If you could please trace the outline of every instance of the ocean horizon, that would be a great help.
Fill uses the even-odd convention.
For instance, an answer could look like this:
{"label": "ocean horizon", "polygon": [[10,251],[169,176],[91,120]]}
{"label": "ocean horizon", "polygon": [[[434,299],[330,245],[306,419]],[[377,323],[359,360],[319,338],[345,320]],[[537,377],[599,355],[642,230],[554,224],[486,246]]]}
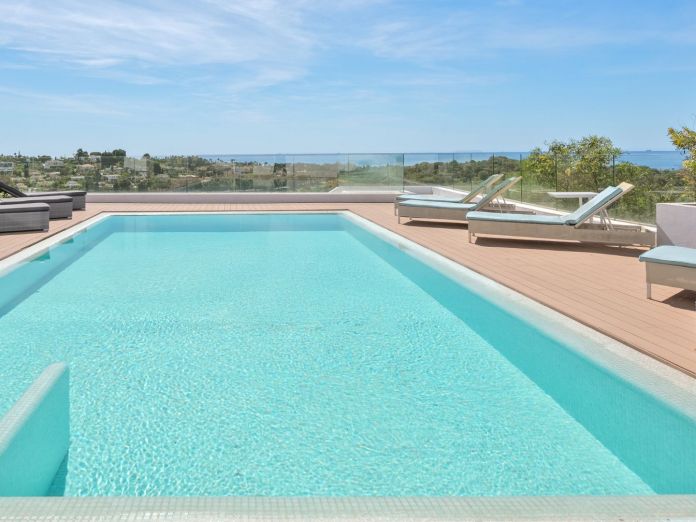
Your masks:
{"label": "ocean horizon", "polygon": [[[360,165],[401,163],[403,156],[403,165],[410,166],[424,162],[447,162],[455,160],[460,162],[485,160],[493,156],[506,157],[512,159],[525,159],[531,152],[511,151],[473,151],[468,152],[443,153],[439,152],[405,153],[318,153],[296,154],[203,154],[199,156],[210,161],[230,162],[281,163],[311,163],[316,164],[339,163],[351,163]],[[665,169],[674,170],[682,168],[684,154],[677,150],[665,151],[647,151],[626,151],[617,157],[616,163],[625,162],[657,169]]]}

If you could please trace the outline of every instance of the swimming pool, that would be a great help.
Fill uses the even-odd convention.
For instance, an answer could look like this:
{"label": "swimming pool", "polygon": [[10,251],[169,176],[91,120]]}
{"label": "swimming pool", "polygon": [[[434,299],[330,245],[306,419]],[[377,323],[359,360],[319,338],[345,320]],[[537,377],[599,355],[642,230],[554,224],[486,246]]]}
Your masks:
{"label": "swimming pool", "polygon": [[51,492],[70,496],[101,495],[417,496],[466,495],[635,495],[696,492],[696,424],[692,416],[609,371],[605,365],[586,356],[570,339],[561,340],[414,256],[342,214],[249,214],[227,215],[111,216],[0,278],[0,412],[4,412],[42,368],[59,359],[71,366],[71,447],[64,472],[58,475]]}

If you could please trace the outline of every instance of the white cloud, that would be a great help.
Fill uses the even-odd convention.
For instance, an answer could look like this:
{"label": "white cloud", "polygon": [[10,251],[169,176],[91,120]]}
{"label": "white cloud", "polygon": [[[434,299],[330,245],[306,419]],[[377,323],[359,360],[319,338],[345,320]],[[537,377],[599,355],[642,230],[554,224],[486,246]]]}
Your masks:
{"label": "white cloud", "polygon": [[378,56],[390,59],[406,60],[422,64],[444,62],[458,58],[490,58],[502,52],[515,51],[552,52],[606,45],[629,45],[653,41],[667,41],[684,37],[675,35],[675,31],[662,31],[650,25],[644,26],[619,23],[615,20],[596,20],[579,7],[563,8],[559,3],[559,15],[555,17],[535,17],[532,9],[523,13],[517,10],[520,3],[515,1],[497,2],[497,7],[469,11],[462,9],[441,11],[434,9],[417,17],[408,12],[396,13],[391,20],[374,23],[365,37],[359,40],[360,44]]}
{"label": "white cloud", "polygon": [[519,49],[544,50],[592,45],[620,40],[626,37],[622,31],[609,31],[581,24],[570,27],[572,17],[565,17],[545,26],[532,20],[521,20],[509,12],[518,2],[505,1],[495,9],[472,12],[461,9],[441,9],[436,6],[416,11],[401,4],[387,0],[348,0],[341,2],[326,0],[152,0],[103,0],[96,2],[77,0],[25,0],[0,3],[0,46],[18,52],[29,64],[66,66],[97,76],[139,85],[150,85],[168,82],[170,70],[198,67],[221,83],[222,90],[235,93],[273,86],[302,78],[311,70],[313,58],[321,52],[343,48],[361,48],[381,58],[412,61],[424,66],[471,57],[484,58],[502,50]]}
{"label": "white cloud", "polygon": [[[404,19],[382,23],[374,26],[369,36],[362,41],[363,45],[370,49],[379,56],[388,58],[424,60],[435,59],[439,61],[451,58],[460,46],[461,32],[466,30],[467,21],[460,17],[457,22],[449,21],[436,24],[415,20]],[[457,31],[452,30],[456,27]]]}
{"label": "white cloud", "polygon": [[313,48],[313,40],[302,27],[302,13],[289,3],[278,0],[237,0],[233,2],[206,0],[200,2],[147,0],[139,4],[116,0],[89,2],[73,0],[27,0],[22,2],[0,3],[0,19],[3,25],[0,40],[4,48],[22,52],[28,61],[39,60],[88,69],[128,69],[135,66],[149,69],[210,65],[234,66],[244,64],[257,70],[260,76],[270,77],[269,71],[279,65],[295,64],[295,70],[301,69]]}

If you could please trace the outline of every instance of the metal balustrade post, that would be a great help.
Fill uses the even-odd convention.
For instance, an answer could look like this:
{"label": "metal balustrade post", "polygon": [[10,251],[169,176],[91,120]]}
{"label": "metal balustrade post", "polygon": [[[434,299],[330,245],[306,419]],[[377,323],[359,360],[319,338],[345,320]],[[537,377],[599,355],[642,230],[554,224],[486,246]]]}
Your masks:
{"label": "metal balustrade post", "polygon": [[524,201],[523,198],[523,187],[525,179],[524,174],[523,164],[522,159],[522,155],[520,152],[519,157],[519,174],[521,178],[520,183],[520,202]]}
{"label": "metal balustrade post", "polygon": [[[470,191],[473,190],[473,174],[472,172],[470,176]],[[473,167],[473,153],[470,153],[470,156],[469,167]]]}

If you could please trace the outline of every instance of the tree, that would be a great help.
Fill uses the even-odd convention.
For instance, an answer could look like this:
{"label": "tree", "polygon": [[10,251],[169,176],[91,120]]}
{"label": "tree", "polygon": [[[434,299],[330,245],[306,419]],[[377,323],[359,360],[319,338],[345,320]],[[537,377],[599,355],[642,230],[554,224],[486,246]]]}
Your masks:
{"label": "tree", "polygon": [[547,144],[546,150],[535,148],[525,161],[525,171],[538,182],[546,186],[558,186],[560,190],[591,190],[598,191],[613,183],[610,168],[615,157],[621,154],[621,150],[613,145],[610,138],[592,135],[578,139],[573,139],[566,142],[555,140]]}
{"label": "tree", "polygon": [[676,148],[687,154],[686,158],[683,162],[684,169],[682,173],[682,177],[687,189],[696,196],[696,131],[685,127],[678,130],[670,127],[668,130],[669,137]]}
{"label": "tree", "polygon": [[274,176],[287,176],[287,164],[285,163],[274,163],[273,167],[272,172]]}
{"label": "tree", "polygon": [[621,149],[615,147],[609,138],[592,135],[576,140],[571,140],[569,147],[574,160],[575,176],[585,180],[590,180],[595,191],[599,191],[613,183],[610,169],[613,159],[621,154]]}
{"label": "tree", "polygon": [[531,151],[529,155],[524,161],[524,170],[527,174],[528,179],[530,176],[535,181],[540,184],[547,187],[554,187],[556,183],[557,166],[558,160],[558,155],[553,153],[550,147],[547,151],[543,151],[541,148],[537,147]]}

